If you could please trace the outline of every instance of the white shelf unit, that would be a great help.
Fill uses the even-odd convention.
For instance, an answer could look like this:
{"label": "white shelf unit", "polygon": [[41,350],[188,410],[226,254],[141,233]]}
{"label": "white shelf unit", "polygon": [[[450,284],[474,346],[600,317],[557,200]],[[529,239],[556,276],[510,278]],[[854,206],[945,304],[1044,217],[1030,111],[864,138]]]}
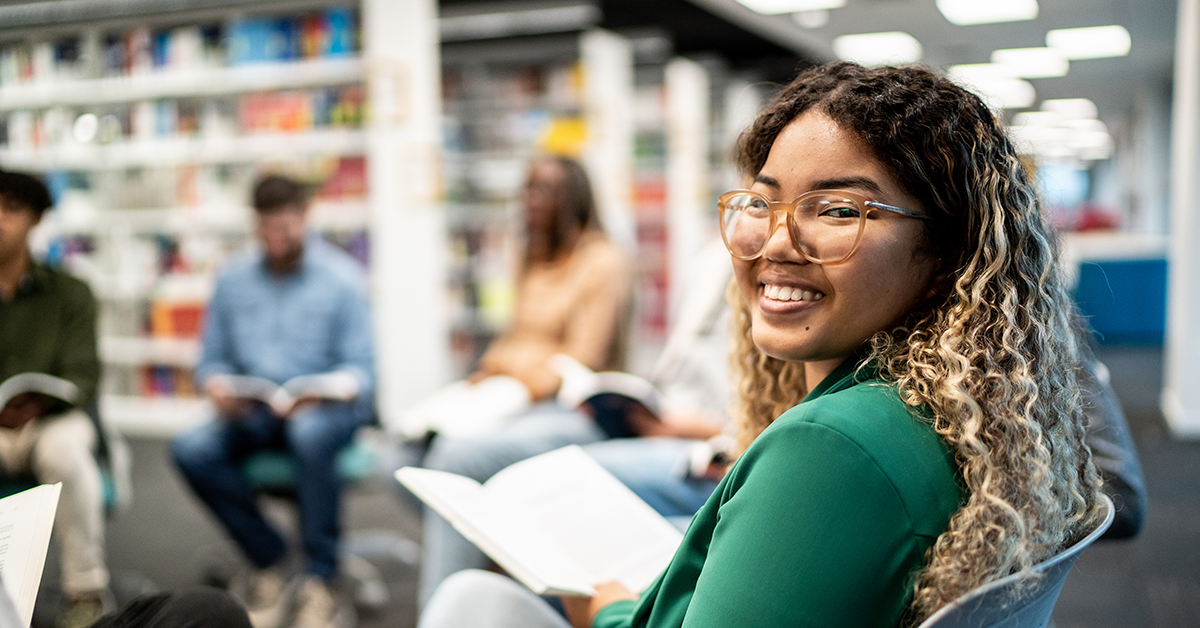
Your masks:
{"label": "white shelf unit", "polygon": [[220,137],[174,138],[122,141],[104,145],[69,143],[54,146],[0,150],[0,162],[11,168],[40,171],[55,170],[95,171],[188,165],[251,164],[264,161],[292,159],[307,156],[361,156],[366,154],[366,139],[363,130],[343,129],[318,129],[298,133],[280,132]]}
{"label": "white shelf unit", "polygon": [[[148,367],[176,370],[182,378],[196,365],[200,350],[196,337],[144,336],[144,321],[153,316],[154,301],[164,293],[163,278],[211,287],[212,274],[225,254],[249,242],[252,232],[252,211],[245,205],[250,172],[259,164],[301,164],[300,170],[341,158],[370,158],[373,149],[365,126],[312,126],[290,131],[240,131],[235,123],[168,136],[135,132],[126,118],[118,138],[81,142],[68,132],[28,142],[6,132],[7,144],[0,144],[0,167],[37,172],[64,172],[91,182],[45,219],[40,238],[88,249],[89,254],[68,258],[76,272],[90,281],[100,303],[100,356],[106,367],[100,402],[105,418],[119,430],[152,435],[170,435],[211,415],[208,403],[199,397],[148,396],[138,388]],[[52,113],[70,120],[82,113],[136,112],[159,101],[203,103],[224,99],[226,105],[248,94],[341,88],[369,84],[369,49],[347,56],[221,67],[196,67],[92,78],[41,77],[0,85],[0,123],[23,115],[30,120]],[[126,203],[120,178],[130,172],[151,173],[127,185],[137,185],[174,169],[208,168],[233,178],[227,184],[236,192],[182,204],[171,184],[163,184],[167,192]],[[312,227],[335,238],[369,232],[372,226],[372,187],[366,197],[316,198],[310,213]],[[144,273],[154,262],[155,247],[183,247],[185,239],[203,249],[204,261],[200,268]],[[81,24],[70,32],[82,40],[103,31],[120,33],[135,26],[172,27],[189,23],[188,13],[177,13],[100,24]],[[334,1],[291,9],[263,7],[264,15],[314,12],[326,6],[346,6]],[[65,39],[68,30],[60,28],[47,34],[16,34],[27,42]],[[193,24],[211,23],[233,17],[233,11],[221,17],[210,11],[195,14]],[[403,24],[394,19],[386,25],[397,33],[429,27],[429,23]],[[188,289],[197,306],[207,300],[207,291]],[[10,32],[0,47],[14,43]],[[427,126],[435,119],[427,115],[421,122]]]}
{"label": "white shelf unit", "polygon": [[361,58],[339,58],[335,59],[313,59],[288,62],[267,62],[235,67],[216,67],[166,71],[153,71],[138,75],[73,80],[49,79],[0,87],[0,111],[47,108],[58,106],[92,106],[162,99],[195,98],[236,95],[256,91],[274,91],[357,83],[365,79],[365,65]]}

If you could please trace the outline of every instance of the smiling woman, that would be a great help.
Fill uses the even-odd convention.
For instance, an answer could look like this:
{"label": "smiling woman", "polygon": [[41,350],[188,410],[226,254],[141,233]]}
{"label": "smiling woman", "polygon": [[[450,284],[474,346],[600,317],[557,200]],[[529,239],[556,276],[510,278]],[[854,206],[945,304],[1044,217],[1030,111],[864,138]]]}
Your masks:
{"label": "smiling woman", "polygon": [[[1099,480],[1084,439],[1083,406],[1075,376],[1078,359],[1070,303],[1059,279],[1052,238],[1027,173],[995,118],[981,100],[926,69],[836,63],[806,71],[787,86],[741,138],[740,164],[750,188],[721,196],[722,233],[733,258],[734,368],[739,377],[739,441],[745,449],[692,522],[670,566],[640,597],[606,584],[588,601],[567,603],[576,627],[893,627],[914,624],[966,591],[1041,561],[1082,535],[1100,516]],[[564,626],[542,603],[485,573],[448,579],[427,607],[421,626]]]}
{"label": "smiling woman", "polygon": [[[1059,278],[1053,238],[1024,167],[992,114],[977,98],[929,71],[913,68],[863,68],[850,64],[836,64],[812,71],[787,87],[741,139],[740,167],[754,180],[752,189],[772,198],[795,198],[825,187],[847,187],[873,200],[918,211],[929,220],[910,220],[888,211],[865,212],[859,248],[839,263],[814,263],[802,252],[803,227],[790,239],[776,230],[756,260],[734,259],[738,285],[729,293],[737,308],[735,366],[741,371],[740,441],[747,447],[770,425],[808,389],[821,392],[834,385],[828,373],[851,365],[857,380],[883,382],[896,390],[916,422],[928,424],[952,453],[965,490],[961,504],[921,564],[908,618],[921,618],[970,588],[1028,566],[1056,551],[1096,516],[1096,475],[1083,440],[1083,425],[1076,382],[1072,308]],[[797,286],[815,298],[793,303]],[[772,294],[792,287],[787,301]]]}

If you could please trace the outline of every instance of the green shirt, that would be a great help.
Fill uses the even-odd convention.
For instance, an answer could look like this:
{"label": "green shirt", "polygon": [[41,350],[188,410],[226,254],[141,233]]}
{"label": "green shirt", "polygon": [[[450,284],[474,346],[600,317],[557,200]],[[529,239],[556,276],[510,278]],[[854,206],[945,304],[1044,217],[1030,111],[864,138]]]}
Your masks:
{"label": "green shirt", "polygon": [[830,374],[797,406],[782,415],[758,437],[735,464],[694,519],[668,569],[635,601],[616,602],[600,610],[593,624],[597,628],[653,627],[724,628],[785,627],[896,627],[911,598],[915,573],[932,543],[945,529],[964,498],[952,454],[930,425],[904,405],[894,387],[865,372],[855,376],[853,359]]}
{"label": "green shirt", "polygon": [[0,300],[0,383],[16,374],[27,372],[47,373],[70,381],[80,389],[79,406],[86,408],[95,397],[100,373],[96,335],[96,306],[90,290],[83,282],[64,273],[32,262],[28,272],[21,280],[11,301]]}

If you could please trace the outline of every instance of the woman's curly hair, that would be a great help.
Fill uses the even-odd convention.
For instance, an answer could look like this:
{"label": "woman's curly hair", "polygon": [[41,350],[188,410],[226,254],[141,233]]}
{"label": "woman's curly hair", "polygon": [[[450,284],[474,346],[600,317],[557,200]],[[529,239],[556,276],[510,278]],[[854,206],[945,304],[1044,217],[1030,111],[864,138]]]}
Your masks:
{"label": "woman's curly hair", "polygon": [[[759,173],[778,134],[803,112],[818,111],[861,138],[899,184],[931,215],[917,252],[938,262],[937,295],[916,308],[896,328],[877,332],[864,347],[884,378],[897,384],[905,403],[930,409],[934,428],[954,452],[967,497],[931,550],[918,576],[908,620],[916,622],[974,587],[1032,566],[1072,541],[1100,515],[1099,479],[1084,439],[1083,404],[1075,376],[1079,367],[1073,307],[1060,277],[1055,240],[1028,172],[997,119],[981,100],[935,72],[919,67],[863,67],[845,61],[807,70],[786,86],[738,141],[739,169],[751,176]],[[740,380],[739,439],[744,446],[807,390],[800,367],[764,356],[750,342],[748,306],[733,289],[734,370]]]}

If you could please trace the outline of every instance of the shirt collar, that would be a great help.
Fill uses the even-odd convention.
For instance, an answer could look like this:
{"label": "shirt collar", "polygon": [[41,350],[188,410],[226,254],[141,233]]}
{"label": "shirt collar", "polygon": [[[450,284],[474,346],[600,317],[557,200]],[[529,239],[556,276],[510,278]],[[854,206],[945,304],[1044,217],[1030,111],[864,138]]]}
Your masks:
{"label": "shirt collar", "polygon": [[[305,237],[304,243],[300,259],[293,271],[282,276],[287,277],[300,275],[313,266],[317,248],[323,245],[324,241],[317,234],[309,232]],[[263,273],[270,276],[276,276],[267,263],[265,251],[259,248],[258,255],[259,261],[259,265]]]}
{"label": "shirt collar", "polygon": [[878,369],[870,364],[864,365],[860,371],[859,368],[865,358],[864,354],[856,353],[848,358],[831,372],[806,395],[801,402],[806,402],[831,393],[846,389],[864,381],[874,378],[878,373]]}

